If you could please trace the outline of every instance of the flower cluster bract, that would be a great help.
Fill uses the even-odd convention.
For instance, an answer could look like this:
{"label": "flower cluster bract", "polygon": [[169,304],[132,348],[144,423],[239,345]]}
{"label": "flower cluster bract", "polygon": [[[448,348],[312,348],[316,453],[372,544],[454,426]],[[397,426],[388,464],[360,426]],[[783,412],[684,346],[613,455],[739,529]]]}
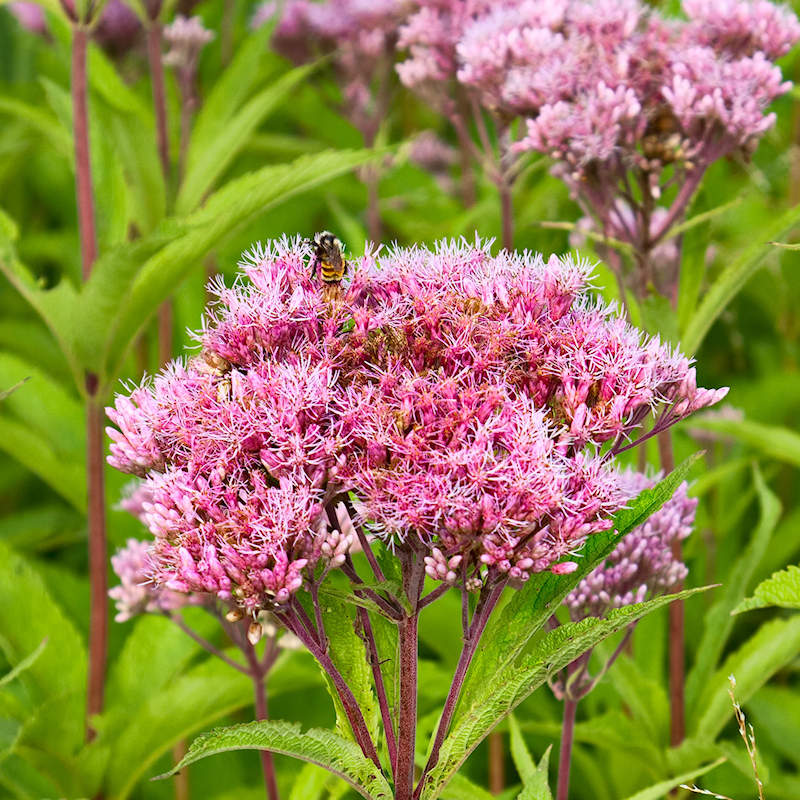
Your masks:
{"label": "flower cluster bract", "polygon": [[602,450],[624,445],[652,412],[656,431],[717,400],[726,392],[698,389],[688,359],[637,330],[588,295],[589,265],[566,257],[490,252],[489,243],[444,241],[433,250],[416,246],[366,254],[349,264],[354,275],[348,285],[325,287],[310,275],[310,244],[285,240],[254,249],[242,264],[245,273],[232,288],[216,284],[217,299],[199,336],[201,353],[184,364],[177,362],[117,401],[110,411],[111,465],[143,477],[151,499],[143,503],[143,515],[155,537],[153,578],[171,590],[214,593],[251,611],[285,603],[320,561],[334,567],[342,563],[353,536],[332,511],[344,499],[353,505],[370,531],[392,545],[424,555],[430,576],[477,587],[490,571],[520,582],[537,570],[571,571],[576,565],[567,559],[589,535],[610,525],[609,517],[630,496]]}

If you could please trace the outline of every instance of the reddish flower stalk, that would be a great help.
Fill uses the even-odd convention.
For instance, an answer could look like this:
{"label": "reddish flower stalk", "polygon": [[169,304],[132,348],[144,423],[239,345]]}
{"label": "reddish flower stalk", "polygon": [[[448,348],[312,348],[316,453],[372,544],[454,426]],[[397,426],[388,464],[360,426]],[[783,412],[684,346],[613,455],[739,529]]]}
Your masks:
{"label": "reddish flower stalk", "polygon": [[147,28],[147,51],[152,87],[153,107],[155,119],[157,148],[165,181],[169,180],[170,168],[169,142],[164,70],[162,59],[162,25],[157,19],[149,21]]}
{"label": "reddish flower stalk", "polygon": [[97,255],[97,245],[90,151],[88,111],[87,54],[89,31],[79,23],[73,27],[71,87],[73,110],[73,123],[75,154],[76,188],[83,281],[88,280]]}
{"label": "reddish flower stalk", "polygon": [[[152,88],[153,107],[156,127],[156,143],[165,184],[168,185],[170,174],[169,140],[164,71],[162,60],[162,27],[158,18],[148,20],[146,31],[147,49]],[[172,357],[172,328],[173,324],[172,303],[169,299],[163,302],[158,311],[158,354],[159,364],[166,364]]]}
{"label": "reddish flower stalk", "polygon": [[[254,688],[256,720],[268,720],[268,708],[265,684],[266,674],[271,666],[274,659],[265,665],[259,661],[252,645],[245,651],[250,668]],[[269,750],[260,750],[260,755],[267,796],[268,800],[279,800],[279,794],[273,756]],[[267,647],[273,650],[277,654],[274,639],[270,639],[267,643]],[[265,655],[270,656],[270,651]]]}
{"label": "reddish flower stalk", "polygon": [[577,705],[579,701],[568,699],[564,703],[559,760],[557,791],[556,800],[568,800],[571,761]]}
{"label": "reddish flower stalk", "polygon": [[[89,722],[92,716],[102,711],[107,653],[108,610],[107,605],[107,550],[104,481],[103,404],[97,396],[98,384],[96,375],[88,374],[86,380],[87,402],[86,406],[88,542],[91,604],[90,609],[89,656],[87,694],[87,738],[92,739],[94,734]],[[76,189],[83,279],[88,281],[97,253],[97,248],[90,154],[88,106],[87,55],[89,33],[82,23],[76,22],[73,26],[71,87],[73,107],[73,127],[75,151]]]}

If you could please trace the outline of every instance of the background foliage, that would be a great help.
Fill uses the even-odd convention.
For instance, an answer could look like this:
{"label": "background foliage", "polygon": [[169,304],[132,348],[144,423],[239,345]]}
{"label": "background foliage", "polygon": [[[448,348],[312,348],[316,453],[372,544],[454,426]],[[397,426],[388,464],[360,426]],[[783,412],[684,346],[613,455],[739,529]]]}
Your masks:
{"label": "background foliage", "polygon": [[[253,719],[248,679],[214,660],[165,619],[147,617],[112,627],[106,708],[94,744],[83,745],[88,603],[82,368],[97,370],[108,392],[158,366],[152,313],[163,298],[173,296],[175,353],[191,343],[185,331],[199,326],[207,276],[218,269],[230,281],[241,251],[257,240],[330,228],[357,254],[364,247],[366,190],[352,169],[370,158],[357,132],[336,110],[338,90],[324,64],[295,70],[268,49],[268,30],[249,32],[250,2],[205,0],[194,11],[218,31],[224,13],[233,13],[233,60],[225,67],[220,36],[202,53],[200,81],[202,100],[181,188],[164,186],[154,142],[149,82],[141,51],[113,61],[93,44],[90,59],[93,154],[101,251],[114,254],[99,262],[92,280],[81,289],[73,178],[68,29],[54,14],[48,39],[24,33],[10,14],[0,8],[0,260],[0,390],[17,389],[0,399],[0,706],[0,794],[13,798],[89,797],[102,787],[108,798],[168,798],[183,790],[170,781],[148,782],[174,764],[174,748],[211,726]],[[708,173],[690,216],[707,215],[685,232],[685,279],[677,312],[655,301],[632,310],[641,325],[697,352],[702,386],[731,385],[728,401],[735,413],[693,419],[674,434],[678,461],[702,447],[706,455],[692,468],[693,494],[701,498],[696,531],[686,544],[690,586],[722,585],[687,600],[688,741],[670,750],[665,664],[666,610],[655,612],[638,626],[633,645],[580,707],[572,781],[574,796],[605,799],[657,797],[721,757],[728,759],[706,778],[716,791],[738,798],[752,796],[752,773],[732,717],[726,676],[736,673],[737,694],[756,730],[768,798],[800,797],[800,594],[797,568],[765,584],[772,573],[800,562],[800,434],[800,276],[797,251],[768,245],[773,238],[792,242],[786,210],[800,199],[800,96],[796,90],[774,104],[779,119],[751,160],[716,163]],[[411,137],[429,127],[448,139],[448,127],[408,93],[397,89],[386,124],[380,206],[388,240],[430,242],[444,236],[499,236],[499,206],[494,185],[479,175],[477,203],[465,210],[447,182],[415,165],[409,157]],[[515,188],[516,246],[548,252],[568,249],[567,231],[541,222],[574,222],[580,214],[542,159],[532,159]],[[501,728],[507,747],[507,797],[542,782],[548,747],[558,739],[561,707],[545,687],[524,702]],[[271,717],[331,728],[335,717],[321,678],[308,654],[289,651],[269,676]],[[446,596],[423,616],[420,712],[430,729],[460,647],[457,598]],[[258,761],[250,752],[229,752],[188,768],[192,796],[217,799],[262,797]],[[281,791],[292,800],[349,796],[347,785],[314,767],[278,756]],[[108,469],[106,485],[111,550],[145,533],[134,518],[116,508],[125,479]],[[485,799],[486,750],[481,746],[443,796]],[[218,636],[200,611],[188,611],[193,627],[211,637]],[[596,283],[612,299],[617,288],[601,264]],[[178,89],[168,74],[168,100],[172,119],[178,115]],[[788,77],[800,78],[797,52],[782,63]],[[166,218],[168,196],[175,196],[174,215]],[[598,649],[598,658],[615,647],[613,639]]]}

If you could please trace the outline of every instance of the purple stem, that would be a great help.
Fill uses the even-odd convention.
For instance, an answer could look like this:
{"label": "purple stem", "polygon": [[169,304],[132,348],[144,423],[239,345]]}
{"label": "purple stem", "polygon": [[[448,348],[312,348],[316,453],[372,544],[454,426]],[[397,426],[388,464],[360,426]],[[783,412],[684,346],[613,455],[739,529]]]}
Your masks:
{"label": "purple stem", "polygon": [[[269,719],[265,683],[266,671],[258,660],[254,647],[249,644],[245,652],[250,668],[249,673],[253,683],[255,702],[256,720],[265,720]],[[275,768],[272,753],[267,750],[259,750],[266,789],[267,800],[279,800],[279,796]]]}
{"label": "purple stem", "polygon": [[[148,58],[152,87],[153,104],[156,127],[157,148],[165,183],[169,180],[170,166],[164,69],[162,58],[162,28],[159,21],[153,20],[147,23],[146,33]],[[171,300],[165,300],[158,310],[158,336],[159,364],[165,364],[173,357],[172,346],[173,317]]]}
{"label": "purple stem", "polygon": [[420,610],[426,607],[445,594],[451,587],[449,583],[442,583],[437,587],[421,599],[419,605]]}
{"label": "purple stem", "polygon": [[466,674],[488,620],[502,593],[506,582],[500,582],[488,591],[484,591],[476,609],[463,644],[462,650],[446,700],[436,733],[430,756],[420,779],[415,796],[418,797],[421,793],[425,778],[437,761],[441,747],[453,717]]}
{"label": "purple stem", "polygon": [[[91,602],[90,611],[88,678],[87,689],[87,739],[93,738],[94,733],[88,722],[93,715],[101,712],[103,707],[108,633],[107,550],[104,481],[103,408],[97,396],[99,387],[96,374],[86,374],[87,405],[86,409],[88,546]],[[88,280],[97,256],[97,248],[90,154],[88,107],[87,62],[88,30],[79,23],[73,26],[71,88],[73,111],[73,128],[75,148],[76,194],[78,215],[83,281]]]}
{"label": "purple stem", "polygon": [[250,670],[232,659],[187,625],[178,613],[169,615],[169,619],[173,622],[185,633],[204,649],[209,653],[243,674],[250,676],[252,674]]}
{"label": "purple stem", "polygon": [[398,622],[402,617],[402,613],[396,603],[390,601],[380,595],[372,589],[358,587],[363,582],[356,572],[348,553],[345,562],[340,566],[343,572],[355,585],[354,590],[357,596],[367,598],[376,603],[387,616]]}
{"label": "purple stem", "polygon": [[412,800],[414,784],[414,762],[416,738],[417,708],[418,617],[418,611],[404,617],[399,624],[399,666],[400,682],[398,720],[398,734],[395,776],[395,800]]}
{"label": "purple stem", "polygon": [[385,735],[388,753],[393,775],[396,773],[396,762],[397,752],[395,732],[384,681],[380,666],[380,660],[368,612],[363,608],[359,608],[358,613],[364,633],[365,641],[372,671]]}
{"label": "purple stem", "polygon": [[76,191],[82,263],[82,276],[84,281],[88,280],[97,254],[97,248],[89,137],[87,74],[87,51],[89,34],[86,28],[76,24],[73,29],[71,89],[73,109],[73,124],[76,170]]}
{"label": "purple stem", "polygon": [[509,252],[513,251],[513,234],[514,228],[513,205],[513,201],[511,185],[504,176],[497,183],[501,207],[502,237],[502,242],[503,248]]}
{"label": "purple stem", "polygon": [[162,31],[161,24],[157,21],[150,21],[147,26],[147,48],[149,67],[151,75],[153,103],[156,129],[157,148],[164,178],[168,179],[170,170],[165,83],[162,55]]}
{"label": "purple stem", "polygon": [[564,703],[563,725],[562,726],[557,791],[556,800],[568,800],[571,760],[577,704],[577,700],[566,699]]}
{"label": "purple stem", "polygon": [[104,700],[104,684],[107,654],[108,620],[107,553],[104,478],[103,410],[94,393],[90,393],[86,410],[87,444],[88,540],[91,606],[90,611],[89,656],[87,695],[87,738],[92,739],[94,733],[88,722],[92,716],[102,711]]}
{"label": "purple stem", "polygon": [[666,215],[649,238],[649,243],[652,248],[661,240],[684,212],[701,181],[705,172],[705,167],[698,164],[687,177],[677,194]]}
{"label": "purple stem", "polygon": [[275,614],[285,627],[297,636],[304,644],[330,677],[338,694],[356,740],[365,756],[371,760],[380,769],[380,762],[358,702],[341,674],[325,651],[321,649],[319,641],[305,625],[298,611],[299,603],[294,603],[291,608]]}

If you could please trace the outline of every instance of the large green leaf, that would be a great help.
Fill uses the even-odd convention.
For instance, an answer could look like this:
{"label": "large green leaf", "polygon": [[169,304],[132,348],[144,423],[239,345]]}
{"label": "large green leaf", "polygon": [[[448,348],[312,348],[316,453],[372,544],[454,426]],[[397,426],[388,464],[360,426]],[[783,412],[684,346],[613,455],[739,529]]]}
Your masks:
{"label": "large green leaf", "polygon": [[102,255],[95,264],[90,278],[83,286],[76,303],[76,317],[81,318],[81,324],[75,332],[75,349],[82,365],[87,369],[101,375],[105,375],[104,357],[109,337],[120,309],[142,265],[176,239],[187,232],[187,227],[177,224],[163,223],[150,236],[131,242],[120,243]]}
{"label": "large green leaf", "polygon": [[204,207],[186,219],[191,229],[178,239],[168,244],[144,263],[128,292],[120,301],[120,305],[106,345],[104,374],[112,377],[118,374],[122,360],[136,335],[162,301],[168,297],[185,274],[214,247],[257,215],[298,194],[309,190],[374,158],[375,152],[361,150],[328,152],[302,157],[290,164],[267,167],[231,181],[209,198]]}
{"label": "large green leaf", "polygon": [[757,608],[772,606],[793,609],[800,609],[800,566],[789,565],[785,570],[775,573],[768,579],[760,583],[756,588],[752,597],[745,599],[734,609],[733,613],[739,613]]}
{"label": "large green leaf", "polygon": [[289,93],[314,70],[314,65],[304,65],[291,70],[246,103],[209,142],[202,138],[191,141],[188,156],[186,174],[176,198],[176,213],[184,216],[194,210],[246,144],[249,138],[268,115],[285,100]]}
{"label": "large green leaf", "polygon": [[690,355],[696,352],[712,325],[730,302],[759,268],[765,259],[772,251],[768,242],[781,239],[800,223],[800,206],[794,206],[767,226],[742,253],[727,266],[707,291],[683,332],[682,341],[682,350]]}
{"label": "large green leaf", "polygon": [[689,422],[692,427],[735,438],[767,456],[800,467],[800,434],[788,428],[766,424],[746,419],[741,420],[720,418],[709,415],[700,415]]}
{"label": "large green leaf", "polygon": [[194,122],[192,137],[192,148],[208,146],[224,131],[225,127],[250,94],[253,87],[263,77],[262,64],[268,49],[267,45],[271,32],[268,25],[255,31],[247,37],[237,51],[231,62],[218,79],[207,96]]}
{"label": "large green leaf", "polygon": [[791,662],[800,652],[800,614],[789,619],[777,619],[764,624],[736,651],[730,655],[722,665],[707,682],[695,706],[690,709],[689,729],[692,736],[701,740],[713,741],[733,713],[728,690],[728,676],[735,675],[737,700],[743,704],[779,670]]}
{"label": "large green leaf", "polygon": [[637,620],[677,599],[684,599],[703,589],[698,589],[665,596],[649,601],[612,610],[606,619],[588,618],[576,623],[565,624],[543,636],[540,641],[484,684],[480,692],[472,692],[469,704],[462,704],[462,709],[442,746],[438,761],[425,780],[421,796],[422,800],[433,800],[440,796],[442,789],[465,761],[467,757],[502,719],[546,680],[607,637],[626,628]]}
{"label": "large green leaf", "polygon": [[186,756],[165,778],[186,766],[208,756],[233,750],[250,749],[265,749],[280,754],[288,755],[323,767],[346,781],[367,800],[393,800],[394,795],[389,785],[374,763],[364,756],[357,745],[330,730],[312,729],[303,732],[299,724],[292,724],[281,721],[264,721],[214,730],[199,737],[192,744]]}
{"label": "large green leaf", "polygon": [[[191,661],[200,653],[198,646],[172,623],[162,618],[144,617],[137,625],[109,676],[106,710],[96,721],[99,743],[111,747],[105,787],[109,796],[121,800],[129,796],[155,763],[179,741],[213,724],[234,711],[253,703],[253,686],[249,678],[212,656],[193,667]],[[270,672],[268,690],[271,699],[287,691],[299,691],[319,684],[318,673],[306,652],[282,653]],[[200,612],[189,609],[186,613],[193,628],[211,639],[218,624],[211,617],[204,620]],[[153,655],[143,661],[142,652]],[[237,652],[226,653],[233,658],[238,658]]]}
{"label": "large green leaf", "polygon": [[462,696],[465,702],[471,702],[472,696],[482,694],[486,685],[490,683],[512,663],[555,612],[567,594],[613,550],[622,537],[641,524],[668,500],[685,478],[699,456],[694,456],[681,464],[669,475],[652,488],[644,490],[630,505],[615,515],[613,529],[589,537],[581,553],[578,570],[570,575],[555,575],[548,572],[536,574],[517,592],[503,609],[490,620],[467,675]]}
{"label": "large green leaf", "polygon": [[734,621],[730,614],[743,598],[748,585],[767,549],[781,513],[781,504],[775,494],[768,488],[758,468],[754,466],[753,475],[760,506],[760,517],[758,525],[745,549],[728,574],[722,587],[717,591],[715,604],[704,614],[703,633],[697,649],[697,656],[686,683],[686,701],[688,706],[692,707],[716,666],[733,627]]}

